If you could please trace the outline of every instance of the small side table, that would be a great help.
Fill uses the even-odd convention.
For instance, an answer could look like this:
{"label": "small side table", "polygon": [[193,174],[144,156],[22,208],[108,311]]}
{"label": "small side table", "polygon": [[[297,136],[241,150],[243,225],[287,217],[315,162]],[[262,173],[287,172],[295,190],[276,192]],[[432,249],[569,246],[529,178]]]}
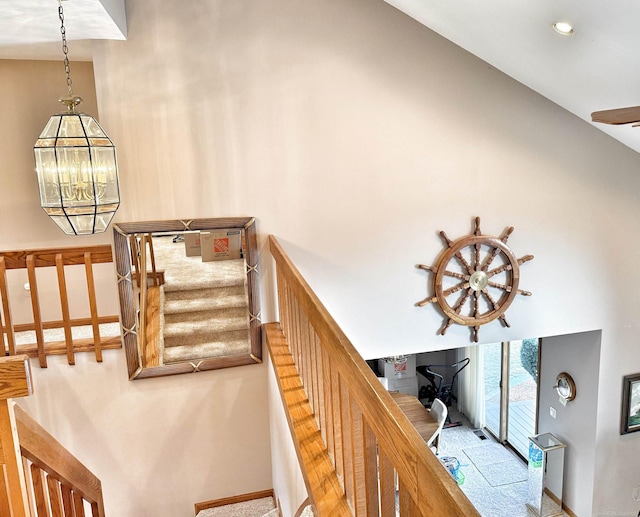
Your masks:
{"label": "small side table", "polygon": [[566,444],[562,443],[552,433],[544,433],[529,438],[528,478],[529,494],[529,499],[526,506],[538,516],[543,517],[549,517],[562,515],[562,502],[564,467],[564,455]]}

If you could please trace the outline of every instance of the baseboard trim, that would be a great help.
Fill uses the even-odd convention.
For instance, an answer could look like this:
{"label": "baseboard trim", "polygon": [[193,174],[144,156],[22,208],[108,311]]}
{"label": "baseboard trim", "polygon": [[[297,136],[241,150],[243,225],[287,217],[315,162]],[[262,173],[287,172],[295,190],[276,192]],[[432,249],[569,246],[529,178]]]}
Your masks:
{"label": "baseboard trim", "polygon": [[307,498],[299,507],[294,517],[300,517],[302,513],[305,509],[308,506],[312,504],[310,500],[311,499],[307,497]]}
{"label": "baseboard trim", "polygon": [[568,514],[569,517],[577,517],[577,515],[568,507],[552,492],[547,488],[545,487],[543,491],[546,494],[558,505],[560,505],[563,511]]}
{"label": "baseboard trim", "polygon": [[244,502],[256,499],[260,499],[268,497],[274,497],[274,502],[275,500],[273,488],[268,490],[260,491],[213,500],[197,503],[195,505],[195,516],[202,510],[222,506]]}

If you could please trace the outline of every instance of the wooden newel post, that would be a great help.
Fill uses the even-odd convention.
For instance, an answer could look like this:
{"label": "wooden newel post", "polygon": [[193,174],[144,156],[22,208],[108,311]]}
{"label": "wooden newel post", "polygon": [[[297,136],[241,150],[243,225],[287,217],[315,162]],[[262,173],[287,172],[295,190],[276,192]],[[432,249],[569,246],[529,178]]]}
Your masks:
{"label": "wooden newel post", "polygon": [[25,355],[0,358],[0,467],[0,515],[12,517],[30,517],[31,513],[27,493],[25,477],[16,426],[16,419],[14,409],[15,402],[11,398],[28,396],[33,393],[29,358]]}

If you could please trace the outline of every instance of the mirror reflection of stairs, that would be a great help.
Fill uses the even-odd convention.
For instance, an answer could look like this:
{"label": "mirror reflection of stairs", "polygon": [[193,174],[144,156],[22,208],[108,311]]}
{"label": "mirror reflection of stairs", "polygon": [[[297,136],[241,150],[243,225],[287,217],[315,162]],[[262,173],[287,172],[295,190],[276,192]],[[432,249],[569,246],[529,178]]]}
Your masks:
{"label": "mirror reflection of stairs", "polygon": [[246,282],[246,267],[244,259],[238,259],[204,262],[198,257],[185,257],[183,243],[174,243],[168,238],[154,238],[158,267],[164,269],[165,282],[160,289],[160,344],[164,364],[215,357],[250,353],[251,349],[247,287]]}
{"label": "mirror reflection of stairs", "polygon": [[227,286],[186,289],[165,284],[161,308],[164,343],[164,363],[192,360],[204,357],[213,357],[245,353],[250,352],[250,341],[248,311],[248,303],[244,281],[244,261],[232,261],[239,262],[239,274],[235,275],[239,284]]}

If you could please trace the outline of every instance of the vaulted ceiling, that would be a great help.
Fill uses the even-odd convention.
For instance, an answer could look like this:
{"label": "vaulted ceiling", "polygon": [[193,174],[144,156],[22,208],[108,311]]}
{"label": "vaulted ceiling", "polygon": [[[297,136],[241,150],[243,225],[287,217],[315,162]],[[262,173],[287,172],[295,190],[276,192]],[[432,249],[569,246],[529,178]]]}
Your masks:
{"label": "vaulted ceiling", "polygon": [[[640,3],[626,0],[539,0],[531,1],[495,0],[485,1],[467,0],[385,0],[417,21],[579,117],[591,123],[590,114],[595,111],[640,105],[640,32],[637,27],[640,16]],[[594,123],[596,127],[640,153],[640,128]],[[574,26],[574,33],[568,37],[553,30],[553,24],[560,21],[567,22]]]}
{"label": "vaulted ceiling", "polygon": [[[404,13],[579,117],[591,123],[591,111],[640,105],[640,68],[638,64],[640,3],[620,0],[603,1],[599,0],[540,0],[516,3],[512,0],[491,0],[487,2],[472,0],[384,0]],[[57,0],[17,0],[4,6],[0,24],[0,59],[61,59],[60,28]],[[71,60],[90,60],[92,39],[126,39],[125,0],[64,0],[63,5],[70,51]],[[640,128],[594,123],[596,127],[640,153]],[[559,35],[551,26],[556,21],[570,22],[575,28],[571,36]]]}

